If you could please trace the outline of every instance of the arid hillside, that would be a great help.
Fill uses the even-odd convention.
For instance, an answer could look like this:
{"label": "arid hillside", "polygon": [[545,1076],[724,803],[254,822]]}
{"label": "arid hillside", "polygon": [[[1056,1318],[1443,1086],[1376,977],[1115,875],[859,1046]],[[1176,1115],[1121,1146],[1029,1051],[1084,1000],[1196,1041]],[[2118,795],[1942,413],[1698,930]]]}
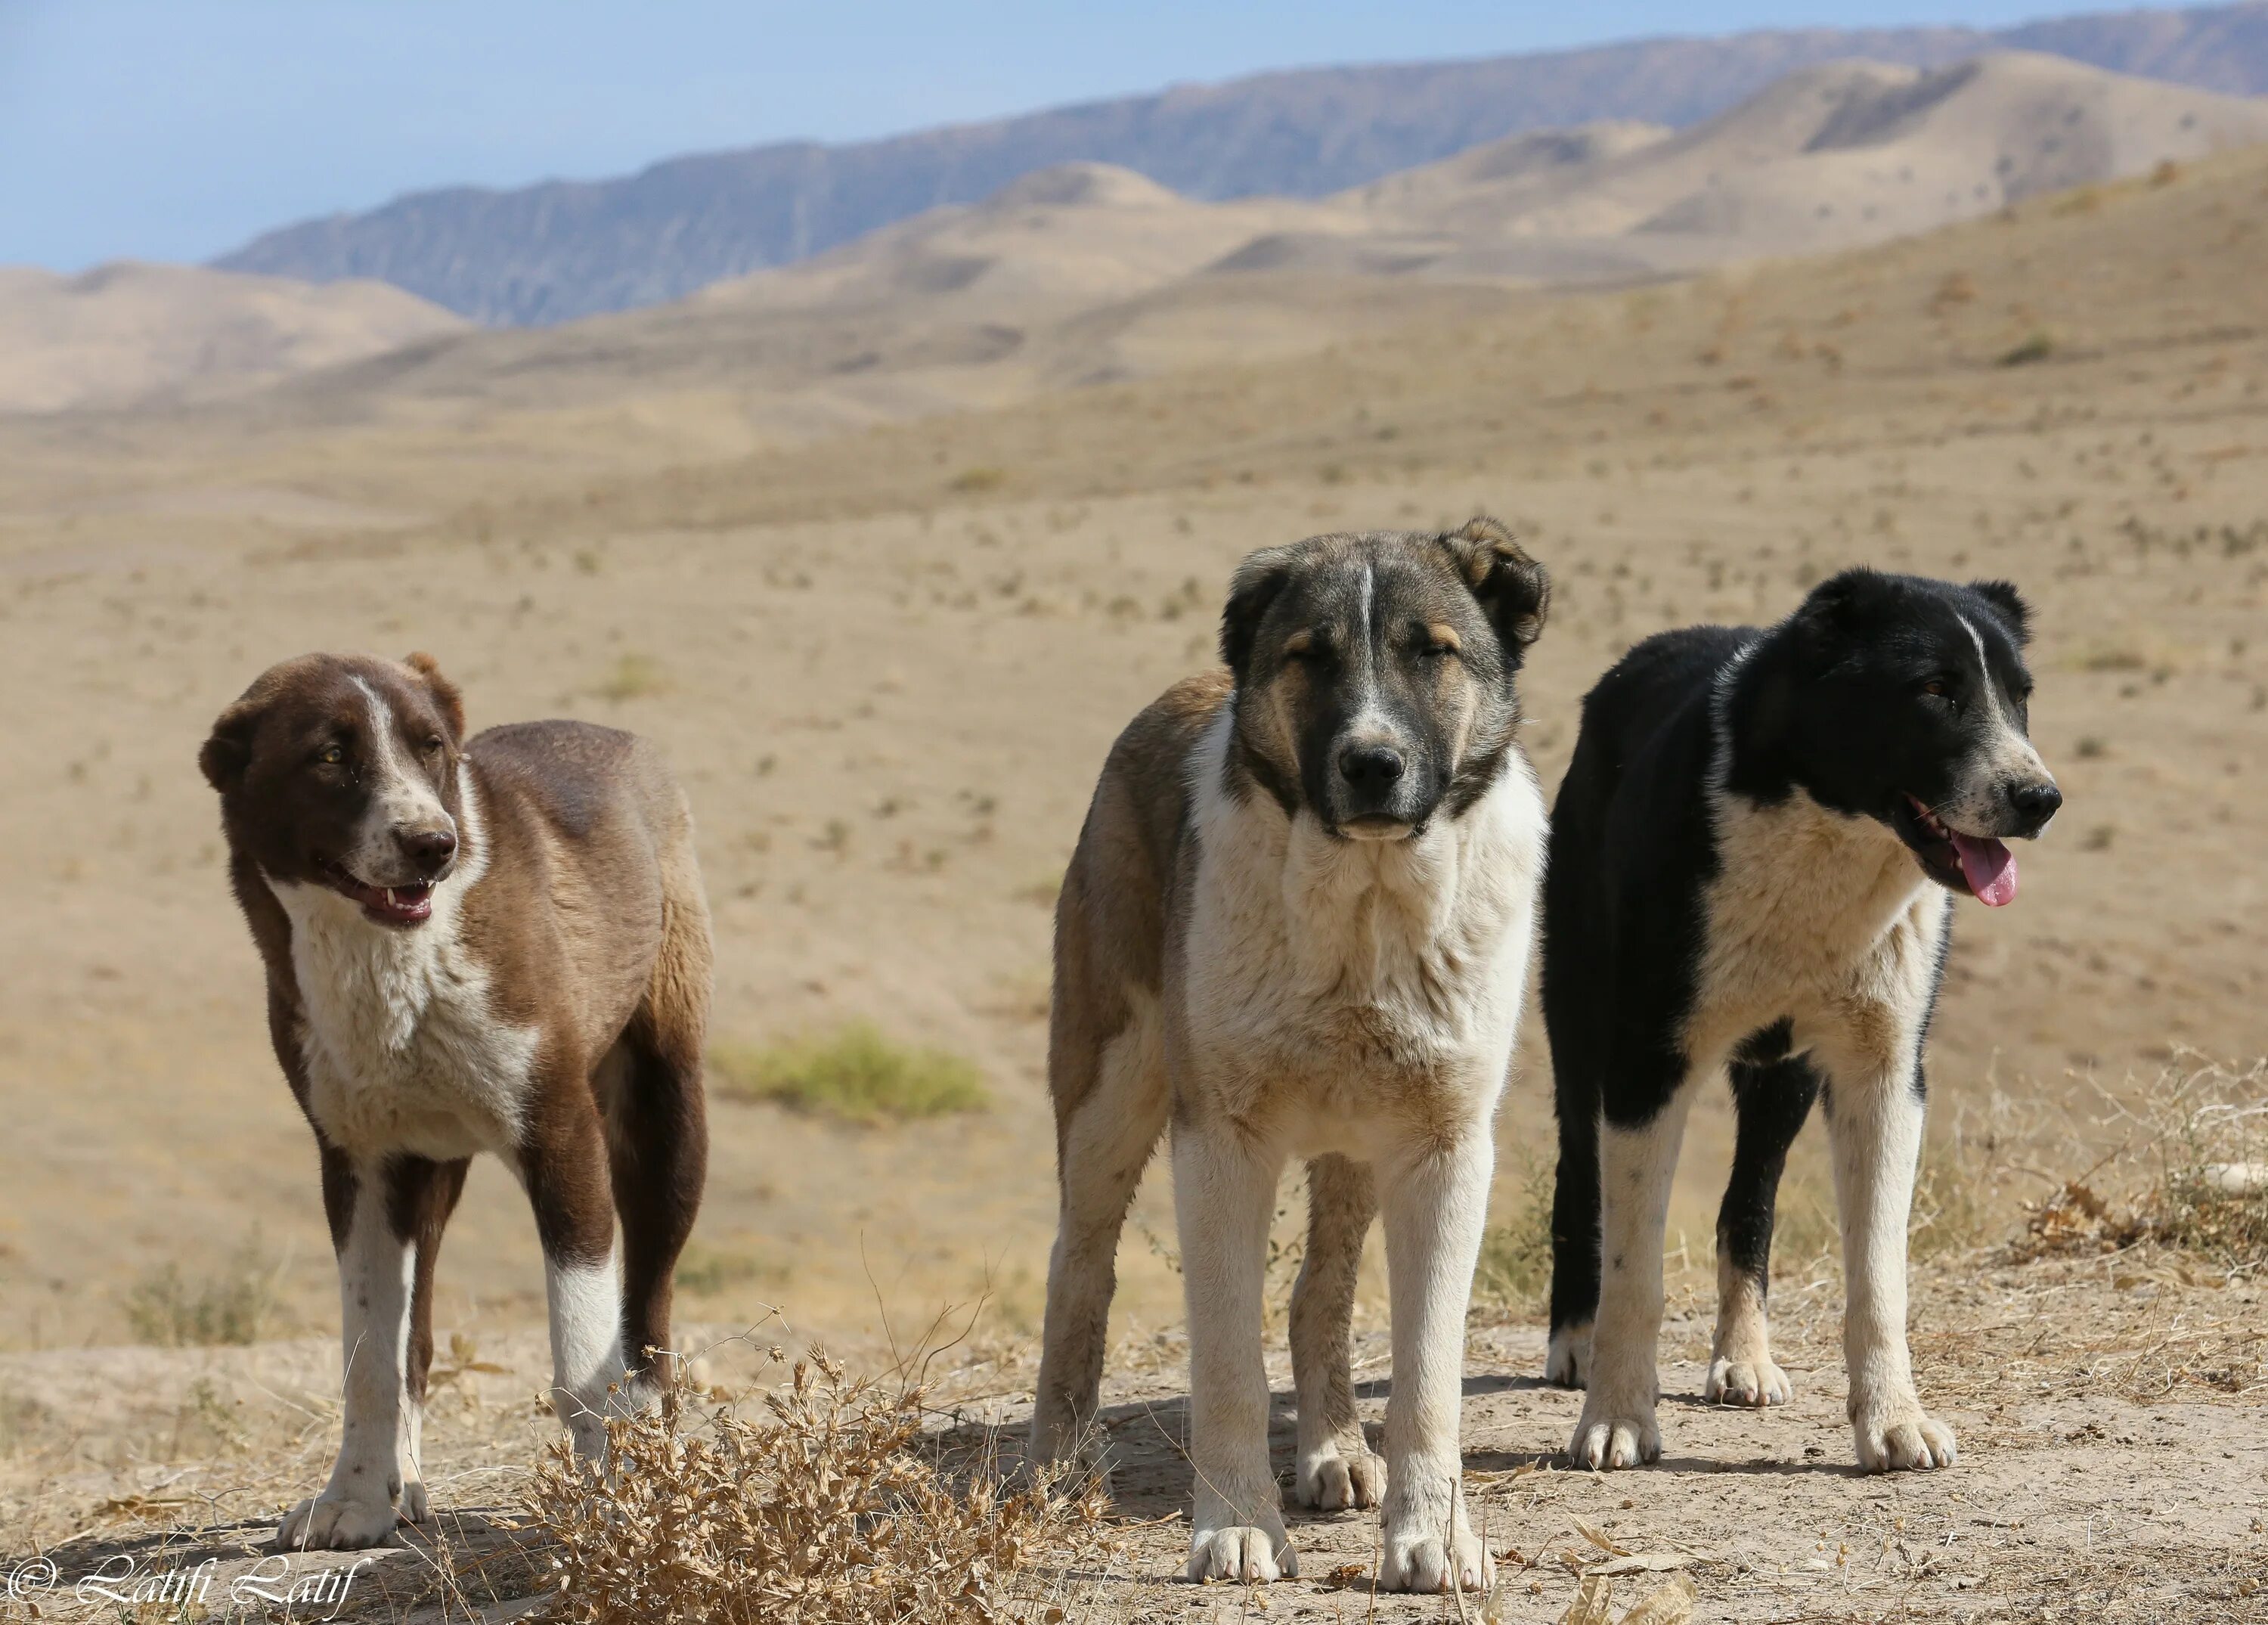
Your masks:
{"label": "arid hillside", "polygon": [[248,391],[293,374],[348,362],[464,329],[462,319],[390,285],[364,280],[315,285],[283,278],[162,264],[118,262],[69,277],[25,267],[0,267],[0,413],[40,413],[195,402]]}
{"label": "arid hillside", "polygon": [[1709,269],[1843,248],[1928,231],[2045,193],[2129,178],[2268,137],[2268,103],[2121,76],[2051,56],[2003,52],[1930,72],[1855,61],[1792,73],[1718,118],[1685,131],[1618,123],[1518,136],[1315,203],[1272,198],[1203,203],[1108,165],[1073,164],[1028,174],[978,203],[935,209],[793,265],[723,282],[680,302],[537,330],[468,331],[309,376],[264,403],[277,417],[421,425],[454,436],[488,434],[500,412],[633,419],[637,438],[699,436],[711,452],[799,442],[862,425],[1044,399],[1062,389],[1172,373],[1229,357],[1244,365],[1322,351],[1402,328],[1498,315],[1546,289],[1656,282]]}
{"label": "arid hillside", "polygon": [[[0,1152],[0,1300],[11,1364],[0,1481],[11,1526],[44,1532],[272,1514],[324,1451],[335,1297],[308,1141],[269,1053],[256,961],[223,878],[213,802],[194,764],[210,720],[268,661],[310,647],[432,651],[482,723],[572,713],[653,735],[689,787],[718,929],[716,1159],[681,1296],[686,1318],[723,1331],[784,1305],[793,1333],[876,1353],[949,1304],[981,1306],[965,1402],[1012,1419],[1022,1400],[1055,1208],[1042,1071],[1051,901],[1097,769],[1117,728],[1169,680],[1210,662],[1222,584],[1246,550],[1323,528],[1508,520],[1556,577],[1555,609],[1526,678],[1528,750],[1556,785],[1583,689],[1635,638],[1685,621],[1772,618],[1845,564],[2013,578],[2036,606],[2035,735],[2070,798],[2007,910],[1962,907],[1932,1064],[1916,1345],[1980,1447],[1978,1477],[1886,1484],[1834,1476],[1844,1453],[1828,1184],[1815,1133],[1799,1143],[1783,1208],[1782,1281],[1803,1354],[1800,1406],[1748,1430],[1677,1400],[1680,1461],[1629,1488],[1531,1472],[1572,1413],[1538,1392],[1526,1265],[1549,1130],[1547,1062],[1532,1023],[1503,1117],[1488,1318],[1475,1333],[1472,1448],[1525,1562],[1517,1619],[1557,1620],[1572,1590],[1572,1516],[1637,1551],[1705,1546],[1704,1618],[1957,1619],[1999,1595],[2013,1617],[2226,1619],[2257,1578],[2257,1278],[2178,1251],[2134,1261],[2049,1197],[2146,1139],[2133,1117],[2180,1044],[2235,1061],[2261,1054],[2268,994],[2268,280],[2258,277],[2268,156],[2257,150],[2043,196],[1921,238],[1654,286],[1425,308],[1303,354],[1254,355],[1233,321],[1148,375],[784,439],[731,390],[460,400],[443,414],[370,390],[317,406],[306,380],[225,408],[0,421],[0,802],[19,925],[0,945],[0,1062],[12,1114]],[[462,1381],[433,1436],[461,1506],[504,1497],[526,1463],[542,1276],[524,1205],[499,1169],[477,1170],[441,1261],[438,1322]],[[1116,1395],[1130,1428],[1163,1418],[1134,1510],[1166,1518],[1184,1488],[1170,1448],[1181,1358],[1169,1193],[1153,1171],[1123,1256]],[[859,1112],[777,1080],[856,1022],[926,1082],[936,1117]],[[1716,1101],[1697,1113],[1671,1223],[1682,1313],[1708,1290],[1727,1126]],[[1132,1530],[1142,1586],[1089,1619],[1177,1618],[1188,1596],[1162,1588],[1177,1532]],[[2055,1269],[2024,1268],[2000,1244],[2067,1221]],[[1367,1599],[1301,1585],[1294,1607],[1359,1618]],[[1301,1537],[1356,1565],[1366,1523]],[[243,1351],[119,1347],[248,1338]]]}
{"label": "arid hillside", "polygon": [[[736,1105],[727,1117],[708,1239],[794,1287],[806,1315],[864,1314],[858,1257],[911,1296],[966,1294],[988,1277],[1028,1318],[1051,1208],[1039,1071],[1051,890],[1107,741],[1167,680],[1209,660],[1220,582],[1246,548],[1328,526],[1440,522],[1484,507],[1513,521],[1557,576],[1557,607],[1532,670],[1530,750],[1555,779],[1581,688],[1634,637],[1697,617],[1770,617],[1845,562],[2014,576],[2041,606],[2039,735],[2072,799],[2007,913],[1965,912],[1937,1055],[1948,1103],[1993,1080],[2077,1103],[2183,1039],[2230,1056],[2254,1051],[2268,958],[2257,899],[2264,691],[2261,377],[2268,292],[2250,272],[2268,161],[2248,155],[2135,182],[2037,199],[2005,216],[1848,256],[1613,295],[1543,299],[1273,363],[1219,358],[1169,374],[731,457],[715,425],[589,412],[498,411],[460,435],[396,422],[138,417],[90,429],[22,423],[0,436],[11,691],[43,696],[9,724],[7,816],[33,857],[0,1004],[0,1056],[26,1080],[0,1260],[26,1341],[116,1334],[114,1290],[194,1235],[290,1252],[294,1304],[316,1319],[328,1293],[303,1141],[265,1051],[253,957],[221,882],[211,806],[192,764],[202,726],[261,664],[305,646],[429,647],[465,685],[477,720],[575,711],[656,734],[692,784],[720,927],[724,1034],[762,1041],[859,1016],[976,1058],[994,1083],[995,1110],[904,1138]],[[460,1291],[533,1293],[523,1222],[500,1189],[476,1201],[453,1276]],[[1524,1144],[1542,1092],[1535,1059],[1519,1092]]]}

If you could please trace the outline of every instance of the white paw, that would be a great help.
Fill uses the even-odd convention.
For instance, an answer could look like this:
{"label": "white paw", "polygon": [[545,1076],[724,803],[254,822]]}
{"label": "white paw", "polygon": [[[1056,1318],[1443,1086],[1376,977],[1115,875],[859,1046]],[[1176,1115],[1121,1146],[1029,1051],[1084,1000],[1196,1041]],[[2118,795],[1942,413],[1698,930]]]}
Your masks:
{"label": "white paw", "polygon": [[1595,1388],[1587,1400],[1569,1448],[1569,1455],[1576,1466],[1597,1471],[1631,1467],[1658,1460],[1661,1447],[1654,1406],[1651,1403],[1615,1406],[1602,1401]]}
{"label": "white paw", "polygon": [[1388,1533],[1379,1584],[1381,1591],[1431,1593],[1455,1591],[1479,1595],[1494,1584],[1493,1562],[1482,1545],[1469,1532],[1458,1532],[1452,1545],[1445,1543],[1440,1533],[1411,1532],[1407,1537]]}
{"label": "white paw", "polygon": [[1952,1431],[1924,1413],[1914,1399],[1899,1399],[1874,1405],[1853,1407],[1853,1428],[1858,1463],[1867,1472],[1923,1470],[1954,1466],[1959,1457]]}
{"label": "white paw", "polygon": [[1303,1459],[1299,1465],[1294,1493],[1299,1504],[1321,1511],[1333,1511],[1376,1506],[1382,1501],[1387,1481],[1384,1460],[1366,1448],[1349,1453],[1335,1444],[1314,1456]]}
{"label": "white paw", "polygon": [[428,1490],[421,1480],[412,1479],[405,1483],[399,1507],[399,1517],[402,1521],[413,1524],[423,1524],[431,1517]]}
{"label": "white paw", "polygon": [[1215,1581],[1263,1583],[1298,1577],[1297,1555],[1278,1519],[1272,1528],[1251,1525],[1231,1525],[1210,1529],[1200,1527],[1194,1535],[1185,1576],[1192,1582]]}
{"label": "white paw", "polygon": [[1712,1403],[1753,1407],[1790,1404],[1793,1389],[1784,1371],[1766,1355],[1758,1355],[1744,1359],[1718,1358],[1712,1363],[1705,1392],[1706,1399]]}
{"label": "white paw", "polygon": [[1585,1374],[1589,1363],[1592,1328],[1589,1323],[1552,1330],[1548,1348],[1545,1378],[1548,1382],[1563,1387],[1580,1388],[1585,1385]]}
{"label": "white paw", "polygon": [[287,1551],[360,1549],[384,1545],[393,1538],[399,1515],[391,1501],[364,1501],[335,1496],[328,1491],[299,1503],[284,1518],[276,1536],[276,1549]]}

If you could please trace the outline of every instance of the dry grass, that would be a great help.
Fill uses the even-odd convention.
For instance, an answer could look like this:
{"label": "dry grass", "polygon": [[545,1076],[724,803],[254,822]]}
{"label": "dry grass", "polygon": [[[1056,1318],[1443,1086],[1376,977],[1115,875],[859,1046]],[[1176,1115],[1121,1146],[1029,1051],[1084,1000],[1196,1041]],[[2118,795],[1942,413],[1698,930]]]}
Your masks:
{"label": "dry grass", "polygon": [[713,1050],[711,1059],[718,1092],[732,1097],[775,1103],[804,1112],[865,1124],[924,1119],[985,1109],[990,1100],[978,1069],[966,1059],[941,1049],[902,1045],[869,1023],[853,1021],[829,1035],[766,1046],[727,1045]]}
{"label": "dry grass", "polygon": [[193,1282],[185,1278],[178,1263],[171,1261],[144,1274],[127,1292],[122,1307],[129,1326],[138,1342],[168,1348],[252,1344],[275,1333],[276,1288],[283,1269],[267,1264],[257,1236],[247,1241],[220,1271]]}
{"label": "dry grass", "polygon": [[1485,1235],[1474,1286],[1475,1302],[1513,1313],[1531,1311],[1542,1306],[1549,1289],[1552,1261],[1551,1211],[1554,1186],[1553,1171],[1540,1155],[1529,1150],[1516,1156],[1521,1189],[1511,1219],[1503,1225],[1491,1227]]}
{"label": "dry grass", "polygon": [[967,1466],[946,1461],[925,1429],[924,1392],[917,1385],[887,1391],[814,1350],[763,1403],[761,1419],[742,1418],[729,1403],[700,1416],[671,1401],[654,1414],[609,1422],[610,1468],[602,1480],[577,1465],[564,1442],[553,1445],[534,1478],[530,1509],[554,1538],[557,1597],[549,1617],[575,1625],[627,1625],[660,1619],[700,1620],[719,1625],[835,1625],[838,1622],[1060,1621],[1078,1581],[1061,1566],[1108,1558],[1100,1494],[1070,1496],[1044,1474],[1012,1487],[987,1453]]}
{"label": "dry grass", "polygon": [[648,656],[635,653],[627,653],[618,657],[591,690],[597,698],[616,704],[666,693],[671,687],[670,680],[659,663]]}
{"label": "dry grass", "polygon": [[2239,1067],[2182,1051],[2132,1104],[2115,1106],[2110,1119],[2128,1131],[2121,1147],[2093,1169],[2066,1180],[2046,1199],[2029,1205],[2019,1256],[2116,1252],[2147,1242],[2182,1252],[2232,1274],[2256,1274],[2268,1262],[2268,1059]]}

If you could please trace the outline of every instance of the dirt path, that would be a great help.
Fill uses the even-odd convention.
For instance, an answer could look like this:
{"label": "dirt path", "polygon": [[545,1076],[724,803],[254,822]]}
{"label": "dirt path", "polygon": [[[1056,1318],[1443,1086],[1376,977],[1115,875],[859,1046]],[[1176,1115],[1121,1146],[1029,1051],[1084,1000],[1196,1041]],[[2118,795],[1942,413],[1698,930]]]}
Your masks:
{"label": "dirt path", "polygon": [[[1543,1333],[1532,1324],[1476,1326],[1469,1340],[1463,1431],[1469,1496],[1500,1562],[1498,1621],[1558,1621],[1592,1570],[1610,1577],[1615,1617],[1677,1571],[1697,1588],[1696,1621],[2058,1620],[2222,1621],[2268,1617],[2268,1312],[2258,1282],[2210,1274],[2182,1257],[2143,1250],[2075,1260],[1937,1267],[1917,1280],[1915,1352],[1923,1395],[1961,1437],[1961,1465],[1940,1474],[1867,1477],[1852,1469],[1837,1341],[1838,1285],[1827,1274],[1781,1290],[1778,1346],[1797,1388],[1792,1406],[1754,1414],[1704,1404],[1708,1283],[1692,1274],[1676,1289],[1663,1344],[1665,1459],[1654,1468],[1604,1476],[1558,1466],[1580,1396],[1542,1385]],[[1357,1621],[1457,1619],[1453,1599],[1369,1596],[1379,1528],[1373,1512],[1292,1518],[1302,1577],[1265,1588],[1193,1587],[1180,1581],[1189,1499],[1182,1346],[1169,1331],[1117,1352],[1105,1401],[1116,1451],[1116,1561],[1079,1583],[1071,1619],[1107,1622],[1295,1619]],[[452,1385],[428,1429],[430,1468],[446,1511],[440,1525],[365,1566],[348,1592],[295,1616],[383,1620],[519,1617],[545,1582],[541,1541],[518,1525],[517,1488],[548,1427],[523,1400],[542,1357],[533,1339],[512,1339]],[[47,1514],[96,1526],[47,1547],[68,1580],[133,1563],[144,1574],[213,1565],[212,1595],[263,1570],[261,1548],[282,1505],[319,1479],[329,1423],[319,1418],[298,1452],[254,1441],[212,1461],[48,1481]],[[321,1380],[319,1345],[175,1355],[174,1385],[228,1412],[247,1393],[297,1400],[278,1386]],[[988,1351],[947,1375],[937,1396],[968,1437],[1021,1437],[1033,1350],[1020,1343]],[[134,1350],[135,1372],[103,1372],[103,1358],[9,1356],[11,1386],[48,1386],[55,1400],[130,1375],[146,1392],[166,1382],[162,1355]],[[1358,1387],[1373,1437],[1389,1392],[1385,1333],[1373,1327],[1358,1338]],[[1293,1414],[1281,1350],[1271,1358],[1276,1465],[1289,1481]],[[711,1356],[709,1380],[736,1381],[755,1367],[737,1345]],[[41,1618],[117,1618],[55,1593]],[[301,1583],[351,1559],[301,1560]]]}

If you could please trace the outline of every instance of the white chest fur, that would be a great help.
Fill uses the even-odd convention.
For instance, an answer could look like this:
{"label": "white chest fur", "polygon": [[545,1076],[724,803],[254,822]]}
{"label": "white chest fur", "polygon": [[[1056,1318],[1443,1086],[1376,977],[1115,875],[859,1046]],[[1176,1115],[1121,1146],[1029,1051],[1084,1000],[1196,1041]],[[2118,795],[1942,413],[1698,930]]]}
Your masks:
{"label": "white chest fur", "polygon": [[328,1140],[358,1156],[406,1151],[438,1158],[459,1158],[483,1149],[508,1153],[516,1143],[537,1041],[534,1030],[501,1022],[492,1009],[490,971],[471,952],[460,932],[464,900],[487,866],[468,780],[462,822],[471,851],[468,863],[435,890],[432,917],[412,931],[370,923],[355,903],[322,886],[269,883],[291,920],[292,963],[303,1008],[299,1043],[308,1082],[308,1110]]}
{"label": "white chest fur", "polygon": [[1241,801],[1226,792],[1223,774],[1229,724],[1226,716],[1206,734],[1191,759],[1197,868],[1187,925],[1185,1008],[1192,1064],[1233,1111],[1260,1112],[1288,1089],[1313,1117],[1351,1122],[1379,1115],[1484,1114],[1492,1108],[1505,1075],[1521,1008],[1544,851],[1546,822],[1541,794],[1525,758],[1514,757],[1491,791],[1458,819],[1439,818],[1421,835],[1392,843],[1333,839],[1310,815],[1286,820],[1273,805]]}
{"label": "white chest fur", "polygon": [[1777,805],[1762,805],[1719,790],[1712,794],[1719,868],[1705,896],[1708,927],[1688,1049],[1694,1053],[1723,1049],[1758,1026],[1792,1017],[1802,1048],[1818,1022],[1848,1023],[1865,1013],[1880,1013],[1895,1031],[1917,1024],[1929,995],[1949,913],[1950,896],[1929,881],[1896,835],[1875,821],[1831,812],[1800,791]]}

